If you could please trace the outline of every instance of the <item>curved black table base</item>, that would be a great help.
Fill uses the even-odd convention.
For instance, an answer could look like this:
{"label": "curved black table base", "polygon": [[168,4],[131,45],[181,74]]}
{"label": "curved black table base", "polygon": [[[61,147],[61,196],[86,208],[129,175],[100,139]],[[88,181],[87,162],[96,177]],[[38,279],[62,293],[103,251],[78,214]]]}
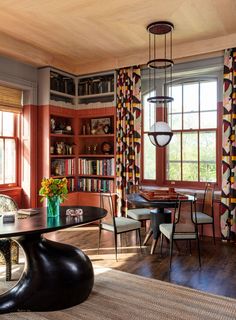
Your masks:
{"label": "curved black table base", "polygon": [[87,299],[92,289],[94,282],[94,276],[92,264],[88,257],[79,249],[70,245],[60,243],[45,239],[39,234],[29,234],[16,239],[23,249],[26,257],[25,268],[21,277],[17,284],[9,291],[0,296],[0,313],[20,311],[53,311],[70,307],[80,303]]}

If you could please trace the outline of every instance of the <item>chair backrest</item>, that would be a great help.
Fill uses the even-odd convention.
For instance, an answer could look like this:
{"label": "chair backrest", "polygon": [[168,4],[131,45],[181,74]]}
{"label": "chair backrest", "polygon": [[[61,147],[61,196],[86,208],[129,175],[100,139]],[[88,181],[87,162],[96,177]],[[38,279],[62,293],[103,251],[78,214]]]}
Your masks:
{"label": "chair backrest", "polygon": [[175,234],[174,233],[179,234],[192,234],[197,232],[197,227],[195,223],[193,221],[193,215],[195,214],[195,210],[193,213],[193,201],[179,200],[175,210],[175,220],[173,225],[173,235]]}
{"label": "chair backrest", "polygon": [[213,208],[214,194],[214,185],[212,185],[209,183],[207,183],[205,189],[203,202],[202,211],[203,212],[208,215],[211,216],[212,216],[213,212]]}
{"label": "chair backrest", "polygon": [[104,221],[107,223],[111,224],[116,228],[115,220],[116,212],[115,210],[118,197],[119,196],[115,193],[105,193],[101,192],[100,195],[100,207],[106,210],[107,210],[108,214],[107,215],[103,220]]}
{"label": "chair backrest", "polygon": [[14,199],[6,195],[2,194],[0,194],[0,212],[2,213],[11,211],[15,211],[19,209],[18,208],[17,204]]}

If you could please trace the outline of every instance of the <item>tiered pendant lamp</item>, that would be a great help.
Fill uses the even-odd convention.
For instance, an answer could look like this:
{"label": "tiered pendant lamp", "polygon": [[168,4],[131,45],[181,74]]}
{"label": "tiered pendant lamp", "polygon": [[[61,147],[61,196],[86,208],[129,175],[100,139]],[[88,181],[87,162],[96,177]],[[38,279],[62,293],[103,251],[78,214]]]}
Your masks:
{"label": "tiered pendant lamp", "polygon": [[[149,60],[147,64],[149,68],[149,92],[155,92],[155,95],[151,96],[147,99],[149,103],[155,103],[156,105],[160,104],[166,106],[173,101],[173,98],[167,94],[167,86],[171,89],[172,81],[172,68],[174,64],[172,57],[172,30],[174,29],[174,25],[172,23],[165,21],[159,21],[150,24],[147,26],[147,30],[149,33]],[[163,147],[167,145],[171,140],[173,134],[170,127],[166,122],[161,121],[153,124],[150,129],[148,133],[149,138],[152,144],[159,147]],[[160,89],[164,88],[164,94],[158,93],[157,82],[158,72],[160,72],[164,80],[163,86],[159,85]],[[164,40],[163,46],[158,47],[157,44],[157,38],[163,41]],[[169,39],[167,39],[167,35],[169,35]],[[161,48],[163,47],[163,51]]]}

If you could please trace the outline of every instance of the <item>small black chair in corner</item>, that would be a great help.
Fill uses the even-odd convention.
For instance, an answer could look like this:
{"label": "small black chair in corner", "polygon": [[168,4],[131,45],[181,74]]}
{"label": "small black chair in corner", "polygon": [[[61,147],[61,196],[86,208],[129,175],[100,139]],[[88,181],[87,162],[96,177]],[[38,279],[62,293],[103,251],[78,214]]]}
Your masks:
{"label": "small black chair in corner", "polygon": [[107,221],[106,218],[100,221],[99,226],[99,233],[98,252],[100,247],[101,234],[102,230],[105,230],[114,233],[115,253],[116,261],[118,261],[117,258],[117,235],[120,234],[132,231],[136,231],[137,234],[139,238],[140,251],[141,249],[141,231],[140,233],[141,226],[141,222],[129,218],[123,217],[119,217],[117,216],[115,208],[117,207],[116,205],[118,198],[118,194],[114,193],[105,193],[101,192],[100,195],[100,207],[108,211],[108,216],[111,219]]}

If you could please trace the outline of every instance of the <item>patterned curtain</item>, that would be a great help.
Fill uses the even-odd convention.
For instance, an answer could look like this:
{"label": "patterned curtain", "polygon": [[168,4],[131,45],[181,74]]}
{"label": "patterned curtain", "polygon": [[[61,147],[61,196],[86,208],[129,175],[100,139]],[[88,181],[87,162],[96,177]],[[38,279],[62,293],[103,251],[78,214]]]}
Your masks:
{"label": "patterned curtain", "polygon": [[140,67],[138,66],[121,69],[118,71],[117,86],[117,152],[116,156],[117,166],[117,191],[119,194],[121,200],[120,207],[118,212],[126,212],[126,201],[125,201],[128,184],[138,185],[140,177],[140,154],[141,132],[141,86]]}
{"label": "patterned curtain", "polygon": [[235,135],[236,125],[236,48],[225,50],[224,63],[224,84],[223,88],[224,92],[223,105],[223,145],[222,174],[222,189],[221,206],[222,210],[221,221],[221,232],[223,238],[229,240],[235,237],[236,226],[235,221],[236,213],[235,208],[236,210],[236,139]]}

